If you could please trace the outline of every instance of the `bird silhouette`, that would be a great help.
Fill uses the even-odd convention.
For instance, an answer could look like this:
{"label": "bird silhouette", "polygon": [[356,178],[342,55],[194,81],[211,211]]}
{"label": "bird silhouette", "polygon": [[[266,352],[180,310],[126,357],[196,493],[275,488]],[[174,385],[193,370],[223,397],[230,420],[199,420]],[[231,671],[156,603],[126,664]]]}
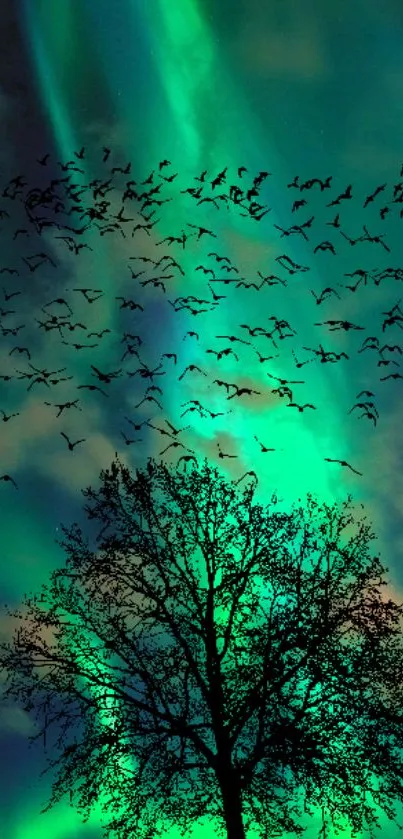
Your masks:
{"label": "bird silhouette", "polygon": [[84,385],[79,385],[78,384],[77,389],[87,389],[93,392],[96,391],[100,392],[102,395],[109,398],[109,395],[103,390],[98,386],[91,384],[82,384]]}
{"label": "bird silhouette", "polygon": [[366,235],[362,237],[362,241],[367,241],[376,243],[381,244],[384,249],[390,253],[390,249],[383,240],[383,239],[386,234],[379,235],[373,236],[370,235],[365,225],[363,225],[364,230]]}
{"label": "bird silhouette", "polygon": [[314,255],[319,250],[323,251],[328,250],[329,250],[334,254],[332,255],[336,255],[336,252],[332,243],[326,240],[318,244],[314,249]]}
{"label": "bird silhouette", "polygon": [[131,311],[135,311],[133,310],[139,309],[144,312],[144,309],[142,305],[130,299],[127,299],[123,297],[119,296],[114,298],[117,300],[121,300],[123,301],[120,307],[118,308],[123,309],[127,308]]}
{"label": "bird silhouette", "polygon": [[207,376],[207,375],[201,368],[194,364],[191,364],[186,367],[182,373],[178,378],[179,382],[183,379],[187,372],[192,372],[196,370],[201,374],[205,376]]}
{"label": "bird silhouette", "polygon": [[340,299],[339,295],[334,289],[330,287],[326,287],[320,294],[321,295],[316,295],[316,293],[312,290],[311,289],[311,293],[314,297],[316,301],[316,304],[319,305],[328,297],[333,293],[334,294]]}
{"label": "bird silhouette", "polygon": [[365,410],[369,407],[371,408],[377,413],[375,406],[373,402],[367,401],[368,402],[361,403],[357,403],[350,409],[348,413],[350,413],[356,408],[361,408]]}
{"label": "bird silhouette", "polygon": [[4,475],[0,476],[0,481],[9,482],[11,482],[17,490],[19,489],[14,479],[8,474],[2,474]]}
{"label": "bird silhouette", "polygon": [[208,283],[208,286],[213,298],[213,300],[217,302],[217,301],[226,299],[226,295],[217,295],[212,288],[210,283]]}
{"label": "bird silhouette", "polygon": [[359,418],[367,417],[367,418],[371,419],[375,427],[377,424],[377,418],[379,418],[379,416],[375,411],[371,411],[367,409],[366,409],[363,414],[361,414]]}
{"label": "bird silhouette", "polygon": [[3,286],[3,293],[5,301],[7,302],[13,298],[22,294],[22,291],[17,291],[9,293],[7,293]]}
{"label": "bird silhouette", "polygon": [[382,185],[377,187],[374,192],[367,197],[364,202],[363,207],[364,208],[366,208],[369,203],[373,202],[376,196],[386,188],[387,184],[386,183]]}
{"label": "bird silhouette", "polygon": [[7,422],[12,418],[20,415],[19,412],[7,415],[4,411],[5,410],[0,409],[0,413],[2,413],[3,417],[2,421],[5,422]]}
{"label": "bird silhouette", "polygon": [[284,385],[295,384],[305,384],[305,382],[301,380],[290,380],[282,378],[279,377],[269,373],[267,373],[268,376],[275,379],[280,382],[280,384]]}
{"label": "bird silhouette", "polygon": [[159,410],[164,410],[161,404],[155,397],[148,395],[144,396],[142,400],[133,407],[137,408],[139,407],[145,402],[153,402],[161,409]]}
{"label": "bird silhouette", "polygon": [[42,166],[46,166],[47,164],[47,162],[50,156],[50,153],[46,153],[43,158],[37,160],[37,163]]}
{"label": "bird silhouette", "polygon": [[295,407],[297,408],[299,412],[303,412],[305,408],[309,408],[317,410],[316,409],[316,408],[313,404],[307,403],[303,405],[297,405],[299,404],[293,402],[289,402],[287,406],[288,407]]}
{"label": "bird silhouette", "polygon": [[333,221],[325,223],[329,226],[332,226],[336,228],[339,228],[340,226],[339,220],[340,216],[339,213],[338,213]]}
{"label": "bird silhouette", "polygon": [[179,441],[174,441],[171,443],[159,453],[159,457],[166,453],[169,449],[173,447],[176,448],[181,447],[188,451],[191,451],[191,449],[183,444]]}
{"label": "bird silhouette", "polygon": [[225,382],[221,380],[215,379],[217,380],[213,380],[213,384],[216,383],[217,385],[221,387],[225,387],[226,389],[227,395],[229,392],[229,388],[234,387],[232,388],[236,388],[236,385],[232,383]]}
{"label": "bird silhouette", "polygon": [[197,341],[198,339],[199,341],[199,335],[197,332],[193,331],[190,331],[186,332],[182,339],[183,342],[187,337],[195,337]]}
{"label": "bird silhouette", "polygon": [[382,345],[384,346],[379,349],[379,353],[382,354],[384,351],[397,352],[402,355],[402,348],[398,345]]}
{"label": "bird silhouette", "polygon": [[232,343],[236,342],[241,343],[247,345],[250,343],[233,335],[216,335],[215,337],[218,339],[226,339],[230,341]]}
{"label": "bird silhouette", "polygon": [[259,363],[263,363],[270,360],[277,358],[279,356],[272,356],[266,357],[262,356],[256,348],[253,348],[259,359]]}
{"label": "bird silhouette", "polygon": [[307,364],[312,363],[314,359],[309,359],[303,362],[300,362],[298,361],[294,350],[292,349],[291,351],[295,362],[295,366],[299,369]]}
{"label": "bird silhouette", "polygon": [[296,212],[299,208],[306,205],[307,203],[308,202],[304,199],[300,200],[297,200],[293,203],[292,212]]}
{"label": "bird silhouette", "polygon": [[209,251],[208,256],[213,257],[215,257],[216,261],[218,262],[227,261],[229,265],[231,262],[230,258],[227,256],[218,255],[216,252],[210,252]]}
{"label": "bird silhouette", "polygon": [[271,451],[276,451],[276,449],[267,447],[260,441],[258,439],[256,435],[254,435],[254,438],[260,447],[262,453],[273,452]]}
{"label": "bird silhouette", "polygon": [[122,431],[119,432],[124,440],[124,441],[127,446],[133,444],[137,442],[143,442],[143,440],[141,439],[136,440],[128,438],[124,432]]}
{"label": "bird silhouette", "polygon": [[348,236],[345,232],[340,230],[340,234],[348,241],[351,247],[355,246],[357,243],[363,241],[363,237],[358,237],[354,239]]}
{"label": "bird silhouette", "polygon": [[44,405],[57,407],[59,409],[56,417],[58,418],[64,410],[69,408],[74,407],[81,411],[82,411],[78,404],[78,399],[73,401],[69,401],[65,403],[56,403],[44,402]]}
{"label": "bird silhouette", "polygon": [[271,390],[272,393],[277,394],[280,398],[284,398],[286,395],[291,400],[293,399],[293,395],[291,390],[288,386],[284,385],[282,385],[277,388]]}
{"label": "bird silhouette", "polygon": [[109,373],[104,373],[97,368],[93,365],[89,365],[94,372],[97,378],[103,383],[110,384],[112,380],[117,378],[121,374],[122,368],[117,371]]}
{"label": "bird silhouette", "polygon": [[401,329],[403,329],[403,325],[402,327],[401,324],[403,321],[403,316],[396,314],[384,319],[382,326],[382,331],[385,331],[386,326],[391,326],[395,324]]}
{"label": "bird silhouette", "polygon": [[348,468],[352,471],[361,476],[362,476],[362,473],[353,468],[353,467],[344,460],[330,459],[332,458],[325,457],[324,460],[328,462],[331,462],[338,463],[344,467]]}
{"label": "bird silhouette", "polygon": [[68,445],[68,447],[70,451],[74,451],[75,446],[81,443],[86,441],[86,439],[80,439],[72,443],[64,432],[60,432],[60,434],[66,441]]}
{"label": "bird silhouette", "polygon": [[237,389],[234,393],[227,397],[228,401],[229,400],[235,397],[239,397],[243,395],[243,394],[252,395],[261,395],[261,392],[259,392],[250,388],[246,387],[239,387],[236,385],[233,386]]}
{"label": "bird silhouette", "polygon": [[381,313],[389,317],[393,316],[394,312],[398,311],[400,315],[403,315],[403,311],[400,308],[401,297],[398,302],[393,306],[391,310],[387,311],[384,311]]}
{"label": "bird silhouette", "polygon": [[350,329],[359,330],[364,330],[365,327],[358,326],[348,321],[342,320],[336,320],[330,319],[320,323],[313,324],[317,326],[324,325],[329,325],[330,331],[335,331],[341,329],[345,331],[349,331]]}
{"label": "bird silhouette", "polygon": [[221,448],[219,443],[217,443],[217,446],[219,450],[218,455],[220,459],[229,458],[233,459],[238,457],[237,455],[227,454],[229,453],[224,453]]}
{"label": "bird silhouette", "polygon": [[283,286],[287,286],[287,281],[275,275],[269,275],[265,276],[259,271],[257,272],[260,277],[262,281],[259,287],[259,290],[265,285],[271,286],[279,284],[282,284]]}
{"label": "bird silhouette", "polygon": [[187,222],[188,225],[193,228],[197,230],[198,230],[197,240],[199,240],[200,239],[202,235],[209,235],[215,238],[217,238],[217,234],[216,234],[212,231],[203,227],[198,226],[200,225],[195,225],[191,223]]}
{"label": "bird silhouette", "polygon": [[256,292],[260,290],[260,286],[258,284],[251,282],[247,282],[243,280],[241,280],[236,284],[236,288],[242,288],[240,287],[249,288],[255,288]]}
{"label": "bird silhouette", "polygon": [[111,331],[109,328],[105,328],[99,332],[94,332],[88,333],[88,338],[93,337],[97,337],[101,339],[105,333],[106,334],[111,333]]}
{"label": "bird silhouette", "polygon": [[183,455],[178,459],[177,463],[177,467],[183,461],[185,464],[185,469],[188,463],[192,462],[193,461],[196,467],[197,467],[197,460],[195,456],[193,455]]}
{"label": "bird silhouette", "polygon": [[62,339],[62,344],[67,346],[71,346],[73,348],[77,351],[79,351],[83,349],[86,349],[95,348],[99,346],[99,344],[84,345],[77,343],[70,343],[63,340]]}
{"label": "bird silhouette", "polygon": [[[99,299],[104,296],[104,294],[101,289],[81,288],[75,288],[71,290],[81,292],[89,304],[96,302]],[[90,298],[88,294],[91,291],[98,296]]]}
{"label": "bird silhouette", "polygon": [[18,352],[20,354],[25,353],[29,359],[31,359],[31,355],[29,349],[25,347],[21,347],[17,346],[13,348],[12,349],[8,355],[11,356],[14,352]]}
{"label": "bird silhouette", "polygon": [[325,206],[330,207],[341,203],[342,200],[347,200],[352,199],[352,186],[351,184],[346,188],[345,192],[340,194],[337,198]]}
{"label": "bird silhouette", "polygon": [[363,346],[357,352],[359,354],[369,349],[379,351],[379,347],[380,341],[376,336],[368,336],[363,342]]}
{"label": "bird silhouette", "polygon": [[211,274],[213,278],[215,278],[215,274],[212,268],[205,268],[204,266],[200,265],[195,268],[195,271],[203,271],[204,275]]}
{"label": "bird silhouette", "polygon": [[[39,235],[46,231],[46,227],[56,227],[63,245],[58,247],[61,252],[68,250],[78,258],[84,258],[83,249],[94,250],[86,243],[77,239],[92,228],[98,236],[125,237],[125,231],[129,230],[133,234],[142,228],[147,235],[149,247],[160,246],[164,241],[170,246],[163,250],[175,252],[181,246],[185,249],[185,243],[196,246],[204,236],[218,238],[219,231],[200,226],[204,219],[194,218],[193,223],[183,222],[184,227],[188,226],[190,231],[179,228],[180,234],[166,237],[160,242],[158,232],[153,241],[150,236],[152,227],[157,230],[161,219],[157,217],[162,214],[156,208],[173,198],[166,196],[167,184],[173,182],[179,173],[174,173],[166,177],[165,169],[172,165],[170,160],[163,158],[141,183],[141,178],[131,179],[131,164],[109,168],[98,178],[85,185],[76,175],[83,171],[78,168],[79,161],[85,158],[85,146],[71,153],[72,160],[57,162],[66,176],[50,180],[51,184],[46,190],[41,186],[30,191],[24,200],[25,193],[17,192],[27,186],[26,178],[21,175],[11,180],[3,193],[4,198],[15,198],[17,194],[24,201],[29,220]],[[138,368],[133,370],[122,368],[111,373],[102,371],[92,364],[87,366],[100,384],[111,385],[114,378],[121,378],[119,385],[119,399],[124,397],[120,392],[129,377],[136,386],[141,378],[150,384],[145,393],[134,391],[138,408],[149,401],[149,414],[157,408],[165,411],[165,393],[154,384],[154,376],[165,376],[164,380],[176,388],[180,387],[182,379],[190,372],[199,372],[204,378],[187,379],[188,385],[200,382],[204,389],[203,380],[207,379],[207,372],[196,365],[201,355],[192,352],[194,346],[188,339],[195,338],[202,352],[214,354],[217,362],[233,359],[244,370],[251,359],[244,359],[242,353],[235,349],[234,344],[239,343],[253,348],[252,362],[263,364],[280,357],[277,344],[279,340],[292,339],[297,333],[286,320],[270,316],[269,320],[273,321],[269,328],[245,324],[238,326],[248,331],[248,337],[254,337],[254,342],[239,338],[235,335],[215,335],[214,312],[220,305],[228,332],[236,331],[230,317],[232,309],[231,289],[226,289],[226,295],[215,293],[215,283],[236,284],[233,290],[242,288],[240,302],[246,295],[246,291],[255,291],[261,295],[259,299],[260,307],[267,314],[265,295],[269,294],[265,286],[279,285],[285,288],[292,282],[277,275],[265,274],[265,270],[254,270],[254,276],[242,276],[243,270],[231,262],[230,256],[210,251],[207,258],[199,256],[195,261],[199,263],[193,270],[197,271],[200,282],[209,296],[208,300],[189,295],[177,297],[175,302],[168,301],[178,319],[189,322],[189,318],[199,316],[203,313],[210,316],[200,320],[202,325],[198,332],[183,329],[181,341],[188,341],[186,357],[183,361],[187,365],[180,375],[169,378],[169,371],[177,371],[178,353],[163,352],[164,344],[159,348],[160,364],[154,368],[150,367],[139,357],[140,347],[146,344],[146,331],[137,335],[125,334],[121,364],[134,355],[138,360]],[[105,354],[97,363],[106,364],[105,359],[114,357],[106,335],[110,336],[111,346],[115,336],[112,328],[101,329],[102,322],[96,319],[74,323],[71,296],[62,297],[63,293],[53,282],[52,270],[58,267],[52,253],[27,253],[23,251],[20,257],[25,273],[34,282],[41,271],[49,272],[50,276],[44,279],[44,296],[49,288],[62,296],[39,302],[44,314],[42,320],[33,312],[32,324],[40,329],[40,337],[46,337],[52,330],[52,342],[57,339],[58,344],[80,351],[85,362],[84,349],[99,348],[99,343],[85,345],[68,341],[68,331],[85,330],[88,340],[94,337],[104,341]],[[142,295],[137,303],[130,299],[129,282],[131,290],[135,283],[143,292],[152,309],[154,300],[165,305],[166,283],[171,280],[176,294],[188,294],[180,287],[177,292],[175,282],[179,272],[184,279],[186,274],[183,266],[167,252],[158,258],[150,251],[150,256],[127,256],[122,279],[112,292],[109,287],[105,290],[83,287],[65,290],[81,294],[89,305],[102,298],[114,295],[117,289],[122,296],[116,297],[121,309],[136,313],[137,308],[144,313],[144,300]],[[216,211],[223,210],[223,203],[228,211],[230,203],[233,209],[239,207],[238,214],[259,221],[270,209],[261,202],[260,185],[271,173],[262,171],[250,184],[243,179],[242,187],[230,183],[229,169],[226,165],[218,174],[205,170],[187,187],[178,191],[187,195],[186,202],[191,200],[198,206],[205,202],[213,203]],[[336,291],[339,286],[357,294],[358,287],[370,285],[370,279],[376,287],[390,278],[401,282],[403,278],[403,268],[384,267],[368,270],[359,268],[344,276],[353,278],[354,285],[342,285],[336,281],[334,287],[327,287],[317,292],[300,284],[302,294],[314,296],[316,305],[326,305],[326,301],[335,296],[339,302],[344,296]],[[377,351],[374,367],[401,366],[396,359],[397,354],[403,355],[403,346],[384,344],[386,329],[394,325],[403,330],[403,310],[399,306],[400,301],[388,312],[382,313],[382,336],[367,336],[358,352]],[[0,309],[0,334],[6,339],[18,334],[19,330],[28,328],[28,319],[18,327],[18,316],[25,308],[26,290],[3,289],[4,301],[9,302],[13,297],[21,296],[21,308],[13,311]],[[16,375],[0,374],[0,380],[28,379],[28,390],[41,384],[49,388],[72,379],[71,375],[61,376],[62,370],[54,371],[36,369],[31,365],[31,372],[16,371]],[[386,234],[371,234],[367,226],[363,225],[361,235],[352,239],[341,227],[341,211],[324,223],[340,232],[339,244],[343,237],[352,247],[359,243],[365,248],[364,243],[381,245],[384,250],[389,251]],[[343,358],[349,360],[346,352],[325,351],[322,345],[317,348],[304,348],[310,356],[301,362],[298,357],[301,348],[292,341],[291,357],[296,368],[313,363],[335,363]],[[366,197],[363,208],[367,209],[371,203],[376,213],[383,219],[386,213],[393,209],[393,203],[403,204],[403,181],[393,185],[393,201],[386,202],[383,197],[375,206],[375,198],[386,190],[386,184],[379,185]],[[165,428],[159,428],[147,420],[142,424],[131,422],[134,427],[148,425],[152,432],[151,439],[157,433],[171,438],[161,455],[173,448],[188,448],[184,443],[180,443],[182,433],[191,426],[176,428],[167,419]],[[281,398],[288,397],[288,407],[294,407],[301,413],[308,408],[317,409],[313,403],[294,403],[291,385],[305,382],[282,379],[269,373],[276,386],[269,391]],[[210,377],[204,383],[209,390],[214,383],[218,388],[223,387],[226,393],[217,394],[226,400],[262,394],[252,388],[216,379],[212,381]],[[373,402],[363,401],[371,398],[372,391],[363,391],[355,397],[359,400],[348,413],[361,411],[355,414],[357,418],[367,418],[376,426],[380,416]],[[304,179],[297,175],[286,187],[308,192],[314,188],[314,194],[331,188],[332,177]],[[315,229],[315,214],[303,222],[286,227],[275,224],[280,238],[284,237],[292,243],[291,235],[300,235],[308,242],[313,238],[309,236],[308,228]],[[330,312],[330,319],[313,324],[316,328],[328,326],[328,331],[340,331],[351,332],[365,329],[363,316],[361,326],[344,319],[335,319],[339,311]],[[181,417],[188,412],[197,412],[202,419],[208,421],[225,415],[231,411],[212,411],[195,399],[181,405],[187,409],[181,413]],[[307,265],[300,265],[285,253],[275,258],[282,270],[287,268],[287,274],[295,275],[312,269]],[[27,361],[31,362],[37,351],[35,342],[29,346],[12,346],[6,346],[6,353],[15,360],[16,354],[27,356]],[[116,176],[126,174],[123,197],[116,209],[106,194],[116,188]],[[58,418],[64,411],[74,407],[81,411],[80,403],[66,392],[63,403],[45,402],[46,405],[55,406]],[[31,233],[28,223],[26,229],[21,226],[11,232],[16,240],[23,243],[27,250],[35,251],[35,247],[30,248],[26,240]],[[293,214],[298,213],[297,220],[301,218],[301,209],[309,206],[308,195],[291,203]],[[329,250],[336,256],[336,249],[327,239],[316,245],[313,240],[311,252],[316,255],[319,250]],[[326,206],[340,205],[343,201],[352,199],[352,184]],[[42,169],[42,175],[50,173],[54,164],[48,152],[38,163]],[[260,342],[269,338],[277,352],[272,356],[265,356]],[[79,388],[101,393],[108,399],[108,393],[96,384],[83,384]],[[212,335],[224,342],[222,349],[205,347]],[[79,216],[81,227],[75,228],[72,223],[68,224],[67,216],[76,212]],[[145,269],[141,271],[133,270],[129,261],[135,259],[145,262]],[[129,433],[120,432],[126,445],[146,441],[130,438]],[[104,146],[100,153],[104,166],[111,153],[111,149]],[[196,460],[189,450],[178,462],[188,463]],[[20,275],[21,271],[11,267],[0,268],[0,272]],[[0,420],[7,421],[18,414],[8,414],[0,409]],[[403,377],[400,373],[384,375],[379,381]],[[133,199],[136,203],[136,215],[130,218],[130,209]],[[254,437],[262,453],[271,450]],[[238,168],[238,178],[246,174],[248,170],[244,166]],[[0,218],[12,218],[6,210],[0,209]],[[162,275],[155,276],[154,270],[158,265]],[[342,465],[352,469],[346,461],[336,461]],[[83,440],[70,444],[75,448]],[[101,313],[95,309],[89,312],[96,315]],[[223,457],[238,457],[222,453]],[[66,434],[66,444],[71,443]],[[28,222],[19,220],[18,225]],[[59,314],[50,313],[51,308]],[[52,221],[48,218],[51,209]],[[146,265],[151,268],[146,274]],[[381,209],[382,202],[387,205]],[[131,228],[124,226],[130,223]]]}
{"label": "bird silhouette", "polygon": [[162,358],[164,358],[173,359],[175,366],[177,363],[177,355],[174,353],[163,353],[161,357]]}

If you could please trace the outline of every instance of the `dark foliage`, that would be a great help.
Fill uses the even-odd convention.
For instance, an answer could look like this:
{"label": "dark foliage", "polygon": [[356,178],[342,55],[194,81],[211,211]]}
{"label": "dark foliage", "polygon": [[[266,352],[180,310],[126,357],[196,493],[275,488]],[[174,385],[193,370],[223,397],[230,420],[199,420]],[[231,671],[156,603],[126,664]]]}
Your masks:
{"label": "dark foliage", "polygon": [[64,529],[65,568],[54,571],[40,598],[25,599],[23,612],[8,612],[21,619],[13,640],[0,648],[0,661],[7,675],[4,694],[41,719],[40,731],[31,740],[58,730],[46,771],[59,768],[47,809],[68,793],[86,820],[99,797],[106,815],[106,836],[157,838],[173,823],[185,834],[200,817],[208,817],[231,839],[242,839],[250,827],[265,837],[304,832],[303,820],[318,809],[323,813],[323,836],[326,822],[358,832],[379,826],[377,808],[396,821],[395,801],[403,801],[403,655],[401,625],[402,607],[383,595],[385,569],[368,548],[375,537],[365,518],[354,519],[350,497],[340,505],[321,504],[309,494],[305,504],[282,513],[275,494],[265,506],[255,500],[256,481],[242,491],[205,462],[183,470],[150,460],[145,470],[132,473],[117,460],[101,476],[101,488],[85,490],[87,516],[100,528],[92,543],[76,525]]}

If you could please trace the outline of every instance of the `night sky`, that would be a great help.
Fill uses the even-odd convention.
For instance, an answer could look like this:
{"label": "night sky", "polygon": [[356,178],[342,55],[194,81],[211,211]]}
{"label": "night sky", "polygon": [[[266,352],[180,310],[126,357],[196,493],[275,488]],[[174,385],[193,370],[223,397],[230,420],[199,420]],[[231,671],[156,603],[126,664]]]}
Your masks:
{"label": "night sky", "polygon": [[[0,601],[17,608],[25,594],[37,591],[65,558],[55,542],[61,523],[84,522],[82,489],[97,482],[117,451],[123,462],[137,467],[178,440],[187,448],[171,447],[163,456],[168,464],[192,453],[220,466],[232,480],[253,469],[259,476],[259,500],[276,490],[286,506],[311,491],[331,503],[352,494],[359,511],[362,503],[377,535],[377,549],[390,573],[390,592],[400,603],[403,589],[403,443],[403,383],[402,378],[403,280],[403,5],[396,0],[339,2],[318,0],[219,0],[119,0],[2,1],[0,36],[0,213],[1,253],[0,274],[0,424],[0,472],[15,481],[0,481],[1,540]],[[67,801],[40,816],[49,792],[49,777],[38,778],[46,764],[40,744],[27,748],[33,722],[23,710],[9,706],[0,713],[0,835],[12,839],[99,839],[100,811],[84,826]],[[69,174],[70,182],[57,184],[57,199],[47,207],[35,207],[36,226],[26,213],[27,194]],[[90,181],[109,182],[104,218],[81,217],[95,202]],[[130,178],[139,193],[161,185],[154,197],[167,203],[141,208],[141,202],[123,196]],[[15,628],[9,617],[1,616],[1,638],[9,638]],[[239,204],[229,198],[231,185],[244,192]],[[265,173],[254,196],[245,198],[260,172]],[[239,395],[216,380],[253,390]],[[77,288],[98,289],[93,304]],[[281,379],[303,383],[290,384],[292,400],[281,389]],[[163,238],[184,234],[187,241],[159,244]],[[154,227],[131,231],[149,215]],[[103,383],[96,371],[119,374]],[[194,836],[215,836],[208,824]],[[389,839],[398,835],[397,827],[387,825]],[[130,173],[110,171],[131,163]],[[164,285],[140,283],[157,276]],[[156,369],[155,377],[132,372]],[[361,328],[338,328],[340,320]],[[210,184],[225,169],[222,184]],[[168,422],[181,431],[170,437]],[[308,222],[301,232],[283,233]],[[77,387],[96,384],[103,392]],[[200,188],[199,198],[184,190]],[[196,399],[203,408],[188,411]],[[76,406],[56,407],[78,399]],[[345,467],[324,458],[346,461]]]}

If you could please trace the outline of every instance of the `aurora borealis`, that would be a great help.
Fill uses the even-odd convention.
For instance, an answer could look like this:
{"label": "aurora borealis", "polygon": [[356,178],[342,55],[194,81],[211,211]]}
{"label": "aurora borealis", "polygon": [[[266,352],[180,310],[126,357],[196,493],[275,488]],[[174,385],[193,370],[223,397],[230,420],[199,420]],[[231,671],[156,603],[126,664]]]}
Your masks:
{"label": "aurora borealis", "polygon": [[[384,313],[398,302],[402,287],[392,278],[362,286],[356,294],[341,288],[346,274],[364,265],[371,270],[401,265],[403,219],[397,202],[383,220],[378,210],[392,200],[402,163],[402,10],[396,2],[339,4],[334,2],[215,2],[211,0],[79,1],[20,0],[4,10],[1,68],[1,187],[21,172],[32,187],[61,176],[60,164],[85,145],[80,183],[107,176],[110,167],[131,164],[131,174],[117,178],[109,213],[117,214],[127,178],[143,182],[165,157],[172,163],[162,173],[180,173],[161,193],[173,199],[155,212],[160,224],[148,234],[100,236],[94,224],[79,240],[92,248],[75,257],[52,229],[43,229],[43,248],[58,264],[34,273],[22,270],[21,255],[29,253],[28,240],[13,237],[14,226],[1,218],[2,266],[19,263],[20,277],[1,275],[0,288],[24,290],[22,297],[0,304],[19,313],[12,325],[39,318],[44,301],[62,296],[74,303],[74,320],[87,318],[88,330],[112,330],[92,355],[61,344],[60,333],[34,329],[25,336],[35,365],[53,370],[67,366],[75,379],[56,394],[39,385],[27,391],[28,382],[0,380],[2,410],[20,415],[1,426],[1,472],[14,476],[19,488],[0,483],[2,549],[1,600],[17,606],[25,592],[38,589],[64,557],[53,541],[60,524],[82,519],[80,489],[95,481],[116,450],[128,461],[156,455],[170,440],[145,428],[141,450],[124,444],[121,431],[133,436],[124,416],[162,426],[163,415],[177,427],[192,425],[185,443],[200,456],[219,464],[218,445],[238,458],[221,462],[230,477],[255,469],[262,495],[276,489],[287,505],[310,490],[332,501],[351,493],[357,504],[363,503],[377,533],[382,560],[390,569],[394,595],[401,600],[402,524],[401,431],[402,382],[378,380],[399,367],[377,368],[375,352],[358,352],[366,336],[377,335],[384,344],[400,344],[399,324],[382,331]],[[0,827],[7,839],[100,837],[96,817],[84,826],[66,803],[42,816],[39,811],[46,797],[48,777],[38,780],[42,757],[40,748],[27,749],[28,716],[18,709],[1,710],[1,754]],[[147,406],[135,409],[145,389],[137,376],[113,383],[115,398],[71,390],[81,382],[101,383],[88,374],[90,363],[102,370],[117,370],[121,365],[123,331],[140,331],[145,337],[140,355],[153,369],[164,353],[177,353],[177,365],[165,358],[164,412]],[[257,199],[271,210],[260,222],[242,216],[236,206],[197,205],[184,191],[207,168],[209,181],[227,166],[230,183],[247,184],[262,170],[269,172]],[[288,283],[255,290],[216,284],[213,291],[227,297],[207,315],[185,316],[167,303],[184,294],[213,300],[198,264],[214,266],[209,250],[228,255],[241,276],[256,282],[258,272],[281,275]],[[273,314],[288,321],[298,335],[277,343],[249,338],[263,355],[279,356],[262,364],[252,346],[232,345],[240,361],[206,355],[206,349],[229,346],[214,335],[250,337],[240,323],[268,325]],[[137,253],[151,257],[169,252],[183,265],[186,277],[175,271],[165,296],[160,289],[133,287],[126,265],[140,272],[146,265],[128,259]],[[293,392],[295,402],[313,403],[317,410],[288,410],[284,399],[275,394],[268,373],[307,382]],[[215,231],[217,240],[206,236],[162,251],[155,243],[168,235],[179,236],[189,222]],[[364,223],[372,234],[385,234],[391,253],[374,242],[352,248],[329,223],[340,210],[342,229],[353,238],[362,236]],[[1,375],[28,369],[25,358],[8,355],[14,344],[24,345],[23,333],[2,338]],[[300,347],[319,345],[350,356],[333,365],[313,361],[297,370],[291,350],[303,361],[311,356]],[[349,412],[361,390],[373,390],[379,417],[377,424]],[[230,400],[212,381],[217,378],[251,387],[263,395]],[[199,399],[213,411],[232,411],[211,421],[194,412],[181,417],[180,401]],[[329,318],[344,318],[366,327],[364,332],[335,332],[312,326]],[[279,230],[315,215],[315,235],[280,238]],[[301,181],[333,176],[331,191],[287,189],[298,172]],[[61,418],[43,401],[60,402],[79,395],[82,409]],[[143,314],[121,312],[113,297],[121,294],[145,302]],[[87,285],[104,291],[102,303],[91,306],[70,289]],[[284,252],[311,271],[289,275],[274,259]],[[326,210],[324,206],[352,184],[354,199]],[[316,306],[314,296],[330,285],[341,295]],[[178,383],[178,375],[192,362],[207,372],[206,378],[193,372]],[[363,210],[364,198],[385,182],[388,189]],[[338,253],[313,252],[314,245],[330,238]],[[63,429],[71,440],[86,440],[72,453],[59,435]],[[344,459],[363,475],[324,461],[325,457]],[[291,213],[292,201],[305,197],[309,205]],[[262,454],[254,437],[278,451]],[[202,340],[182,339],[191,328],[199,332]],[[45,172],[37,162],[47,151],[51,155]],[[107,166],[102,165],[102,147],[112,149]],[[83,340],[77,332],[61,336],[67,342]],[[249,170],[240,180],[236,174],[240,165]],[[10,633],[5,618],[1,633]]]}

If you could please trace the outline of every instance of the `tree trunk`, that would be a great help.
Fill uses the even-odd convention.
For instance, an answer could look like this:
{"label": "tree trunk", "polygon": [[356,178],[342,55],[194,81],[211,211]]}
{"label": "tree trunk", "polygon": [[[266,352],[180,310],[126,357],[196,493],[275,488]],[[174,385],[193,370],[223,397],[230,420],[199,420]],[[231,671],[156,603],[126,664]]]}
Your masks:
{"label": "tree trunk", "polygon": [[227,839],[246,839],[242,816],[242,800],[241,793],[238,782],[231,771],[219,777],[219,782],[221,790],[223,803],[224,814],[227,831]]}

